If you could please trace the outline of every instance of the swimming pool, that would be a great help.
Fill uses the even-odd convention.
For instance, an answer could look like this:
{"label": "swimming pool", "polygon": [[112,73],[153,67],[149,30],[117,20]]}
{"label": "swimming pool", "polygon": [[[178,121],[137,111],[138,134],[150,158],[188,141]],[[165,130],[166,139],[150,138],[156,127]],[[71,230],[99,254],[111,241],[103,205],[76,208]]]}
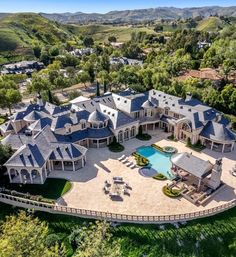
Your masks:
{"label": "swimming pool", "polygon": [[164,175],[169,179],[173,179],[174,177],[174,176],[171,172],[171,168],[172,164],[171,163],[170,158],[172,154],[164,153],[150,146],[145,146],[137,149],[137,152],[141,155],[149,160],[149,166],[153,169],[158,173],[160,173]]}

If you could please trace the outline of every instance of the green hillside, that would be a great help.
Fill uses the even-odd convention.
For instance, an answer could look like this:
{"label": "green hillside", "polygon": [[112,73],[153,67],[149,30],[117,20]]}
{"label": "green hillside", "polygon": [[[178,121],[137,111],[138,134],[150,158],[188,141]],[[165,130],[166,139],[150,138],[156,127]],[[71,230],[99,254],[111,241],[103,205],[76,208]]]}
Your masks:
{"label": "green hillside", "polygon": [[1,19],[0,20],[0,64],[7,61],[22,59],[22,55],[26,58],[33,57],[33,46],[36,45],[44,46],[45,45],[51,45],[60,44],[65,42],[70,39],[71,39],[72,35],[66,28],[37,14],[25,13],[15,14],[8,15]]}
{"label": "green hillside", "polygon": [[155,33],[152,28],[140,27],[123,26],[103,25],[96,25],[92,24],[88,25],[78,25],[74,24],[76,25],[67,25],[70,31],[78,35],[87,36],[91,36],[96,40],[102,42],[107,41],[109,36],[114,36],[116,37],[118,41],[127,41],[131,39],[131,36],[132,32],[136,32],[143,31],[149,34],[154,33]]}
{"label": "green hillside", "polygon": [[225,23],[217,17],[210,17],[205,19],[201,21],[200,21],[197,27],[197,30],[203,31],[214,32],[218,31],[222,29],[224,27]]}

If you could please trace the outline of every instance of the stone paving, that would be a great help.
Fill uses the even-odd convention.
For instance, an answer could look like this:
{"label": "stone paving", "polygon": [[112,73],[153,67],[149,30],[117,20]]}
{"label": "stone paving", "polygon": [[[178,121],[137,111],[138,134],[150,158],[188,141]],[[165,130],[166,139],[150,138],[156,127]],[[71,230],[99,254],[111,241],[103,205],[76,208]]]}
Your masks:
{"label": "stone paving", "polygon": [[[179,214],[197,211],[214,207],[221,205],[236,198],[236,178],[231,175],[230,171],[236,164],[236,151],[224,155],[206,149],[200,153],[194,151],[186,147],[184,143],[180,142],[173,142],[166,139],[167,134],[160,131],[148,142],[133,139],[124,143],[125,151],[121,153],[111,153],[107,148],[99,149],[89,149],[87,157],[87,163],[85,167],[77,172],[52,172],[50,177],[59,177],[68,179],[73,182],[73,188],[57,202],[60,204],[72,207],[90,210],[109,212],[134,215],[156,215]],[[124,154],[132,160],[131,154],[137,148],[143,145],[150,145],[156,143],[161,146],[173,146],[177,148],[179,152],[191,152],[202,159],[209,160],[213,163],[215,159],[223,157],[223,171],[222,180],[226,183],[226,187],[222,189],[204,206],[197,207],[183,198],[177,199],[172,199],[165,196],[162,192],[162,187],[168,183],[168,181],[158,181],[151,178],[142,177],[139,173],[137,168],[133,169],[127,168],[124,164],[116,159]],[[111,181],[114,176],[123,177],[124,181],[128,183],[132,188],[130,192],[130,196],[124,195],[122,201],[113,201],[103,191],[104,184],[106,180]]]}

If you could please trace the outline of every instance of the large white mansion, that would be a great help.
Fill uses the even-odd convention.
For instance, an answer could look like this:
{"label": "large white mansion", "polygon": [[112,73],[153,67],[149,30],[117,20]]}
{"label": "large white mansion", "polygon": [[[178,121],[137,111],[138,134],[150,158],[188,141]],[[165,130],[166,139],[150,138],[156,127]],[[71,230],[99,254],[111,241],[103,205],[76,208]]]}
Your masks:
{"label": "large white mansion", "polygon": [[114,137],[121,143],[135,137],[139,131],[139,126],[145,132],[163,129],[167,132],[171,132],[176,139],[185,141],[189,138],[194,145],[199,141],[204,145],[212,150],[224,152],[232,151],[236,140],[235,134],[230,130],[229,123],[218,111],[192,98],[190,94],[184,99],[155,90],[151,90],[145,93],[137,93],[129,89],[119,93],[107,93],[103,96],[90,99],[81,96],[73,100],[69,105],[60,107],[49,103],[43,103],[41,97],[38,96],[37,104],[31,104],[25,110],[16,113],[4,124],[0,128],[1,133],[5,138],[0,142],[5,145],[9,144],[16,151],[6,164],[11,183],[43,183],[51,170],[77,170],[85,165],[87,148],[96,148],[105,147],[113,141]]}

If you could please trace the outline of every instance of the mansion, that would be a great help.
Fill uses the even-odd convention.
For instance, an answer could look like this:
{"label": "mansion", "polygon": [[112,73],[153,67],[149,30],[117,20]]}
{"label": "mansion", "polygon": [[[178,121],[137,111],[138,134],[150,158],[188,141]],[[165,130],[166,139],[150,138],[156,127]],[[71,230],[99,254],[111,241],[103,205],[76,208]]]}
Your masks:
{"label": "mansion", "polygon": [[10,181],[14,183],[43,183],[51,170],[66,170],[75,171],[85,166],[86,160],[86,152],[88,148],[98,148],[105,147],[114,141],[114,136],[121,143],[135,137],[141,130],[145,133],[162,129],[167,132],[172,134],[176,139],[184,141],[190,140],[192,144],[199,142],[214,151],[229,152],[233,150],[236,139],[236,135],[230,130],[229,121],[223,117],[221,113],[193,98],[189,93],[185,99],[166,94],[160,91],[153,90],[143,93],[137,93],[129,88],[120,93],[107,93],[102,96],[91,99],[81,96],[73,100],[67,106],[57,106],[47,102],[43,103],[40,94],[37,98],[37,103],[31,104],[24,110],[16,113],[4,124],[0,126],[0,132],[3,137],[1,143],[12,147],[15,152],[5,165],[8,171]]}

